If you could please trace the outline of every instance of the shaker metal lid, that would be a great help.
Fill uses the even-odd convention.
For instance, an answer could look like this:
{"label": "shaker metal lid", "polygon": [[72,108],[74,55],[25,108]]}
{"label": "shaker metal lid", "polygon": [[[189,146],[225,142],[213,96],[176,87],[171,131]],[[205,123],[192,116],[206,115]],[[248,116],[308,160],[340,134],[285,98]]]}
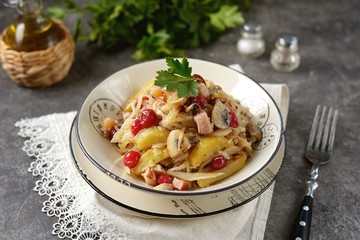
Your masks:
{"label": "shaker metal lid", "polygon": [[256,22],[248,22],[243,25],[243,28],[244,32],[250,33],[254,33],[253,34],[262,32],[262,25],[260,23]]}
{"label": "shaker metal lid", "polygon": [[286,48],[292,49],[296,49],[298,46],[298,38],[296,36],[288,35],[284,35],[278,39],[278,42],[279,46]]}

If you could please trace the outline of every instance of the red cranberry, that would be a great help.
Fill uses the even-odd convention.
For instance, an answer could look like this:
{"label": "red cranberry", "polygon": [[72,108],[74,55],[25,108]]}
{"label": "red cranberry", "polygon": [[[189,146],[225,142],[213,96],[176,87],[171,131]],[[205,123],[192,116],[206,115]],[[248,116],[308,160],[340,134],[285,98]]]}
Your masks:
{"label": "red cranberry", "polygon": [[115,127],[112,127],[109,132],[109,139],[111,140],[117,131]]}
{"label": "red cranberry", "polygon": [[133,135],[135,135],[144,127],[141,124],[139,119],[138,118],[134,120],[131,125],[131,131]]}
{"label": "red cranberry", "polygon": [[207,101],[201,94],[197,94],[199,95],[195,98],[194,102],[198,104],[199,104],[199,105],[202,109],[206,107],[207,103]]}
{"label": "red cranberry", "polygon": [[207,102],[211,105],[214,106],[216,102],[216,98],[212,98],[214,99],[211,99]]}
{"label": "red cranberry", "polygon": [[132,150],[131,150],[124,155],[124,159],[123,161],[125,166],[132,168],[136,167],[138,163],[140,158],[141,158],[141,154],[139,152]]}
{"label": "red cranberry", "polygon": [[220,156],[214,157],[211,161],[209,165],[210,165],[210,167],[214,170],[218,170],[224,168],[227,164],[227,159],[223,156],[222,155]]}
{"label": "red cranberry", "polygon": [[204,109],[205,108],[207,104],[207,100],[200,94],[199,94],[195,97],[189,97],[186,102],[185,105],[188,106],[192,104],[192,103],[196,103],[202,108],[200,109]]}
{"label": "red cranberry", "polygon": [[151,109],[144,109],[140,114],[138,118],[140,120],[140,124],[141,124],[143,128],[149,128],[149,127],[158,125],[159,121],[159,119],[156,113]]}
{"label": "red cranberry", "polygon": [[238,120],[234,112],[229,112],[230,114],[230,127],[236,128],[240,125],[239,124]]}
{"label": "red cranberry", "polygon": [[198,80],[195,80],[199,83],[204,83],[205,85],[205,82],[202,76],[198,74],[193,74],[192,77]]}
{"label": "red cranberry", "polygon": [[164,174],[161,174],[157,176],[157,184],[168,183],[172,183],[172,179],[173,181],[172,177]]}

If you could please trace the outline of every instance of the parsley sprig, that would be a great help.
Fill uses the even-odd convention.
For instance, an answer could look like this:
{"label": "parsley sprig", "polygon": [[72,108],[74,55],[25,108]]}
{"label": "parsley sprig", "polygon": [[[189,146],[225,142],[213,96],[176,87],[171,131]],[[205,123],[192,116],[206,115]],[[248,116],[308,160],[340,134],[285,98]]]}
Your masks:
{"label": "parsley sprig", "polygon": [[155,80],[155,85],[166,88],[169,91],[177,91],[178,97],[189,97],[198,95],[199,88],[199,84],[196,80],[196,78],[192,77],[192,69],[189,65],[188,59],[184,58],[180,61],[171,57],[167,57],[166,60],[168,66],[168,70],[161,70],[157,71],[157,76]]}

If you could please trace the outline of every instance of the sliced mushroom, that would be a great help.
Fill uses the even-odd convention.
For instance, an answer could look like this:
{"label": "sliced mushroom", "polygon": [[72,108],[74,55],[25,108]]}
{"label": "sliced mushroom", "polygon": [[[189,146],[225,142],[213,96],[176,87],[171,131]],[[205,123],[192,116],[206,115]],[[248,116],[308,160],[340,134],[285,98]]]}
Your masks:
{"label": "sliced mushroom", "polygon": [[160,164],[163,166],[168,169],[173,167],[174,165],[173,161],[170,160],[172,159],[168,158],[166,159],[161,161]]}
{"label": "sliced mushroom", "polygon": [[188,153],[186,152],[187,153],[180,152],[179,154],[175,156],[172,160],[176,165],[183,163],[188,157]]}
{"label": "sliced mushroom", "polygon": [[212,111],[212,120],[215,126],[221,129],[224,129],[229,127],[230,125],[230,120],[231,116],[230,115],[229,110],[221,101],[217,100]]}
{"label": "sliced mushroom", "polygon": [[191,145],[191,146],[195,146],[199,141],[199,139],[195,136],[188,136],[189,141]]}
{"label": "sliced mushroom", "polygon": [[188,139],[185,135],[183,131],[178,129],[175,129],[170,132],[167,139],[167,147],[169,154],[170,157],[173,158],[177,156],[179,154],[187,151],[191,146],[191,145]]}
{"label": "sliced mushroom", "polygon": [[228,128],[226,129],[221,129],[217,130],[212,133],[212,136],[226,136],[233,132],[232,128]]}
{"label": "sliced mushroom", "polygon": [[184,112],[191,113],[192,116],[194,116],[200,112],[201,110],[201,109],[200,105],[196,103],[193,103],[184,110],[186,111]]}
{"label": "sliced mushroom", "polygon": [[246,125],[246,135],[249,141],[254,142],[256,143],[261,141],[262,139],[262,133],[260,127],[250,122]]}

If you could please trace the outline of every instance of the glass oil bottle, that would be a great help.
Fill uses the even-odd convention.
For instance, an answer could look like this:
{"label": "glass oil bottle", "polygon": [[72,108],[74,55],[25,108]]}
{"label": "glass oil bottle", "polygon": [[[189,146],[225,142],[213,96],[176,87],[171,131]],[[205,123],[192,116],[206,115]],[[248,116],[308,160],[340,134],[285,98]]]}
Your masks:
{"label": "glass oil bottle", "polygon": [[28,52],[42,50],[52,47],[65,38],[65,31],[55,22],[43,14],[43,6],[41,0],[17,0],[17,11],[19,15],[9,27],[3,37],[3,41],[13,50],[21,52]]}

